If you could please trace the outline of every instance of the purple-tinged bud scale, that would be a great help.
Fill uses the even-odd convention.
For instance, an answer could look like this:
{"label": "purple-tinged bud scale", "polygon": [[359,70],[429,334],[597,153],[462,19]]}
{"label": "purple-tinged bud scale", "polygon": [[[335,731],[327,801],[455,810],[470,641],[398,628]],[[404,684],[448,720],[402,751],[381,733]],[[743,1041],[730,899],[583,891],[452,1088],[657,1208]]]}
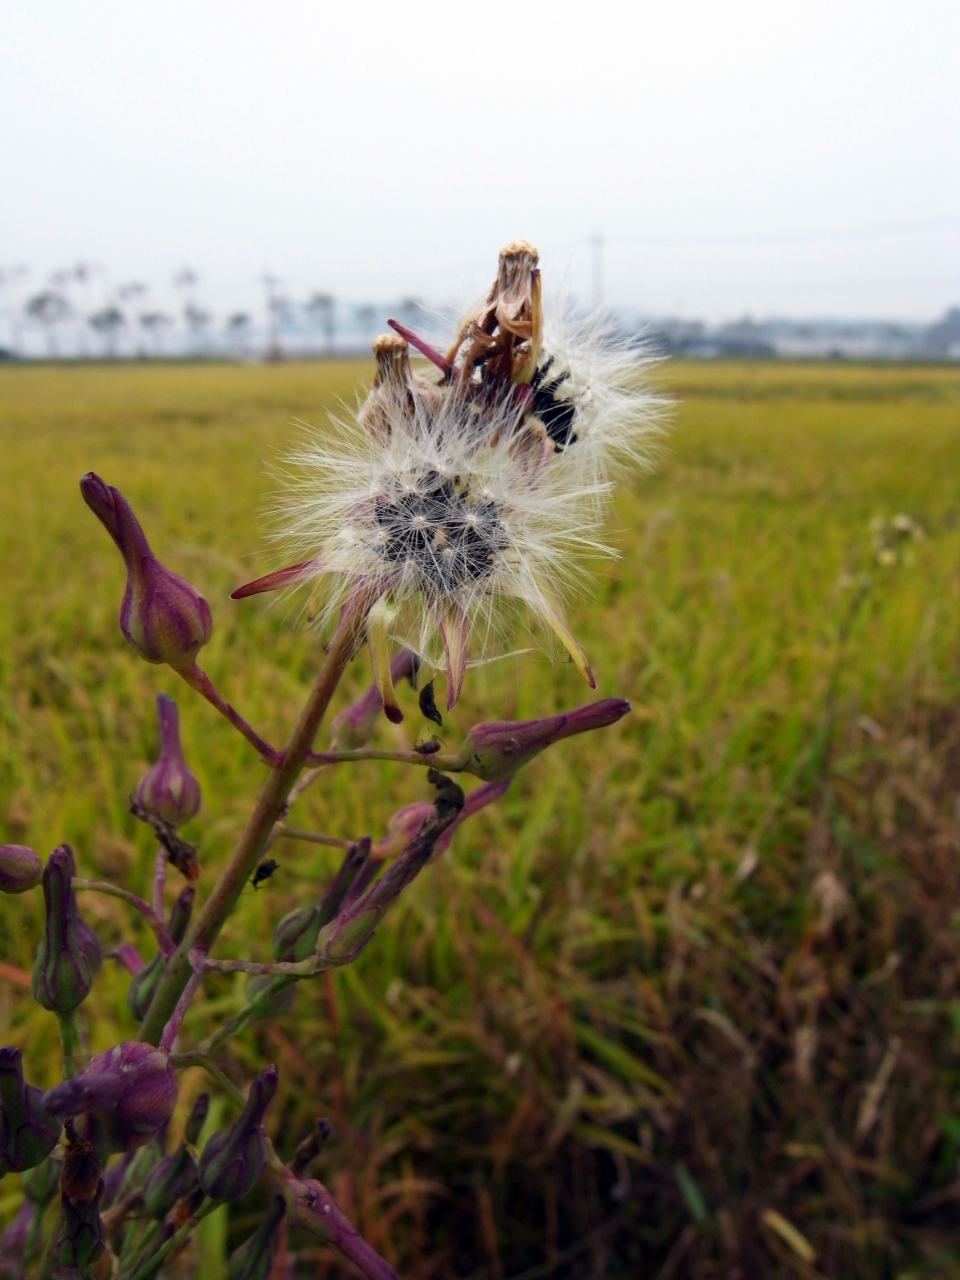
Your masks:
{"label": "purple-tinged bud scale", "polygon": [[153,554],[142,528],[124,496],[90,471],[80,481],[81,495],[117,544],[126,565],[127,581],[119,617],[121,630],[127,640],[145,660],[156,664],[167,663],[179,672],[193,668],[197,654],[212,634],[212,616],[205,598],[185,579],[165,568]]}
{"label": "purple-tinged bud scale", "polygon": [[[336,715],[331,722],[330,751],[358,750],[370,742],[384,705],[379,686],[374,682],[362,696]],[[391,686],[405,678],[414,684],[418,669],[418,658],[408,649],[403,649],[390,660],[390,680]]]}

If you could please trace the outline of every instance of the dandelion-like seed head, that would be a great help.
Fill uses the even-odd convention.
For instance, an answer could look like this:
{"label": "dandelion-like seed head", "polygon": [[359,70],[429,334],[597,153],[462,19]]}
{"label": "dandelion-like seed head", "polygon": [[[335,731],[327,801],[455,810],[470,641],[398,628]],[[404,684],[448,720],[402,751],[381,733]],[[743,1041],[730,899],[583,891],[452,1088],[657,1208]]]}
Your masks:
{"label": "dandelion-like seed head", "polygon": [[[337,419],[325,433],[311,435],[289,460],[286,492],[278,506],[277,534],[302,556],[297,564],[240,589],[236,596],[307,581],[313,585],[308,613],[325,625],[357,583],[375,584],[378,597],[366,630],[387,716],[400,718],[389,673],[391,644],[405,643],[427,663],[446,670],[448,708],[457,702],[469,654],[476,660],[507,646],[517,606],[558,637],[586,679],[595,684],[586,656],[567,623],[564,600],[583,580],[585,563],[610,552],[602,537],[604,507],[618,466],[648,463],[650,442],[659,427],[662,405],[642,384],[644,358],[601,325],[564,316],[544,326],[537,250],[520,241],[501,251],[497,277],[486,299],[463,318],[448,352],[441,354],[400,324],[373,344],[377,367],[370,392],[356,413]],[[436,370],[432,380],[413,371],[410,346],[426,356]]]}

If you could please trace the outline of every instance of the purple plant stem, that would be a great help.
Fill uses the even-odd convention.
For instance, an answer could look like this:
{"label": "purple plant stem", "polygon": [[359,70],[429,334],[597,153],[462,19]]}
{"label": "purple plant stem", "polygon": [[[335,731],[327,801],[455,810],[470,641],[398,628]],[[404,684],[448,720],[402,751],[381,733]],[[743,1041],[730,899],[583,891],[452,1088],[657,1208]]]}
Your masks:
{"label": "purple plant stem", "polygon": [[282,753],[267,743],[237,711],[221,697],[210,679],[203,670],[194,664],[192,668],[177,671],[180,676],[219,711],[255,748],[265,763],[274,767],[282,763]]}
{"label": "purple plant stem", "polygon": [[152,907],[155,915],[162,920],[164,911],[164,892],[168,854],[165,846],[159,845],[156,856],[152,898]]}
{"label": "purple plant stem", "polygon": [[156,913],[151,905],[131,892],[107,882],[74,877],[71,884],[75,890],[86,890],[98,892],[119,898],[135,908],[143,917],[155,934],[161,954],[166,961],[174,952],[175,945],[160,915]]}
{"label": "purple plant stem", "polygon": [[208,954],[258,862],[277,821],[281,817],[343,672],[362,641],[367,615],[382,588],[376,580],[358,587],[343,609],[340,620],[310,694],[281,758],[274,764],[246,826],[207,901],[164,971],[138,1037],[156,1044],[192,974],[188,956],[192,949]]}
{"label": "purple plant stem", "polygon": [[169,1053],[172,1047],[189,1006],[203,978],[205,956],[195,951],[190,951],[189,960],[193,971],[179,998],[175,1008],[161,1035],[159,1047]]}

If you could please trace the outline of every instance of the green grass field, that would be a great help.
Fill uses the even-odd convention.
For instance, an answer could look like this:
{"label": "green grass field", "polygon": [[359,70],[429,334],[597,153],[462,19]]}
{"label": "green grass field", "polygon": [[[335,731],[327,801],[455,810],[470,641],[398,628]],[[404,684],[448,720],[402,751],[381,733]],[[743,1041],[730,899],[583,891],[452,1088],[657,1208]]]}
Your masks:
{"label": "green grass field", "polygon": [[[224,1061],[241,1082],[263,1058],[280,1062],[284,1081],[272,1124],[285,1156],[318,1111],[335,1125],[319,1174],[404,1277],[960,1275],[960,1085],[954,1028],[960,1021],[960,721],[953,710],[960,690],[960,368],[674,362],[657,375],[679,404],[656,471],[621,489],[610,519],[620,557],[573,612],[603,694],[630,697],[634,713],[614,728],[556,746],[521,773],[505,798],[459,832],[448,855],[421,875],[355,967],[298,990],[293,1010],[234,1042]],[[157,747],[153,699],[161,688],[179,701],[186,754],[204,789],[204,809],[185,834],[199,843],[207,886],[248,816],[264,771],[250,748],[167,670],[146,666],[126,648],[115,621],[124,581],[119,556],[78,495],[78,476],[92,468],[129,496],[162,560],[198,585],[212,605],[216,630],[201,660],[222,691],[270,741],[284,740],[321,657],[320,639],[267,599],[231,603],[229,590],[269,567],[262,514],[276,488],[270,473],[299,430],[362,389],[371,369],[361,362],[247,366],[0,367],[0,838],[47,850],[68,839],[84,874],[104,873],[146,894],[154,849],[126,802]],[[574,669],[532,654],[469,672],[464,697],[443,733],[451,746],[475,720],[545,714],[589,699]],[[35,1082],[53,1080],[58,1055],[55,1019],[31,1004],[17,974],[31,966],[43,910],[38,894],[0,902],[0,1039],[22,1045]],[[384,762],[331,769],[299,804],[296,824],[346,837],[379,832],[395,807],[428,794],[425,777]],[[268,959],[273,923],[333,871],[333,853],[285,841],[271,886],[247,895],[221,940],[222,954]],[[123,973],[108,960],[83,1014],[92,1050],[132,1035]],[[81,907],[107,946],[129,936],[152,948],[122,903],[85,893]],[[242,1003],[242,982],[209,980],[185,1027],[190,1041]],[[426,730],[408,690],[406,723],[377,730],[383,745],[409,745]],[[905,514],[923,533],[878,557],[890,519]],[[337,706],[370,682],[368,661],[360,654]],[[0,1216],[17,1206],[16,1179],[0,1183]],[[340,1274],[325,1254],[305,1252],[318,1276]],[[221,1265],[213,1236],[205,1280]],[[191,1072],[183,1105],[202,1085]]]}

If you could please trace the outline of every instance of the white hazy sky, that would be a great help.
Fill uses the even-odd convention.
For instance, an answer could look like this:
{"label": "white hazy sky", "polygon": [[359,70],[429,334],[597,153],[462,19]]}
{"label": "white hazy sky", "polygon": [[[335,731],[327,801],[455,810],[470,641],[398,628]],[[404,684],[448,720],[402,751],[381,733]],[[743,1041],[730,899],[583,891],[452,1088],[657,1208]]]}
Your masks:
{"label": "white hazy sky", "polygon": [[162,296],[176,270],[188,264],[200,273],[202,301],[219,308],[257,303],[262,272],[274,272],[294,298],[321,287],[351,301],[419,294],[434,302],[470,297],[489,279],[500,243],[520,236],[537,243],[548,278],[584,299],[591,293],[591,235],[603,235],[605,300],[654,314],[933,317],[960,300],[960,4],[955,0],[632,2],[334,3],[319,0],[165,0],[159,4],[96,0],[0,0],[0,267],[28,262],[34,282],[81,258],[106,268],[100,288],[131,279],[148,280]]}

